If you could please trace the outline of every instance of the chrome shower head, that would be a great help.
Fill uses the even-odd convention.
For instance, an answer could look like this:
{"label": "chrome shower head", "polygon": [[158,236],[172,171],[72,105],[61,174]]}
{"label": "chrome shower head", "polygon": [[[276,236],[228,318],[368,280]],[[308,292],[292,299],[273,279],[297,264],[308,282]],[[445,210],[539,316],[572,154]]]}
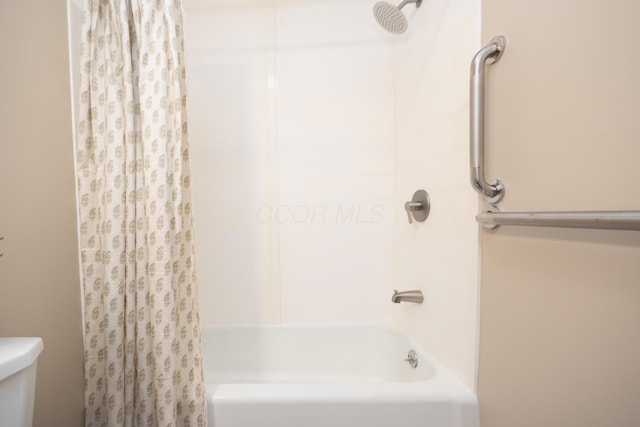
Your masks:
{"label": "chrome shower head", "polygon": [[423,0],[404,0],[400,5],[396,6],[384,1],[379,1],[374,5],[373,10],[374,17],[381,26],[388,31],[395,34],[401,34],[407,31],[408,25],[406,18],[401,10],[406,4],[412,3],[416,3],[416,7],[420,6]]}

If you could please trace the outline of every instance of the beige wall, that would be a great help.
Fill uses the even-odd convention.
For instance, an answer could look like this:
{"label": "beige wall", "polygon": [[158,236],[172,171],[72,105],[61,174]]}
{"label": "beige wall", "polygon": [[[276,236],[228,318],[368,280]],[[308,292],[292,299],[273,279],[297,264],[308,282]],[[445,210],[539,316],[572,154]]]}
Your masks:
{"label": "beige wall", "polygon": [[[640,291],[640,232],[545,229],[506,227],[481,233],[481,312],[478,392],[483,427],[598,426],[637,426],[640,419]],[[640,168],[636,167],[640,154],[640,84],[637,77],[640,3],[632,1],[558,1],[516,2],[509,0],[483,0],[482,5],[482,38],[485,43],[497,34],[504,34],[509,41],[503,58],[488,70],[487,109],[487,178],[501,178],[507,184],[506,198],[499,204],[503,211],[536,210],[595,210],[640,209]]]}
{"label": "beige wall", "polygon": [[4,255],[0,260],[0,336],[41,336],[44,340],[44,351],[39,359],[34,425],[45,427],[72,427],[82,425],[82,348],[80,298],[76,238],[76,225],[68,68],[67,62],[66,9],[63,1],[0,1],[0,53],[2,60],[0,76],[0,234],[6,238],[0,242],[0,250]]}

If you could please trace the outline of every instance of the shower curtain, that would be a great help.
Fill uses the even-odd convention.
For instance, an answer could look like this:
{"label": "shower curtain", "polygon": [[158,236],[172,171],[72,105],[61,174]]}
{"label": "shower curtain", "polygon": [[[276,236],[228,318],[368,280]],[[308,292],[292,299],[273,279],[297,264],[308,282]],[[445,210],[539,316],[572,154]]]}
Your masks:
{"label": "shower curtain", "polygon": [[77,155],[78,192],[85,321],[85,426],[202,426],[206,424],[206,415],[193,242],[188,133],[186,111],[182,8],[180,0],[85,0],[82,17],[81,68]]}

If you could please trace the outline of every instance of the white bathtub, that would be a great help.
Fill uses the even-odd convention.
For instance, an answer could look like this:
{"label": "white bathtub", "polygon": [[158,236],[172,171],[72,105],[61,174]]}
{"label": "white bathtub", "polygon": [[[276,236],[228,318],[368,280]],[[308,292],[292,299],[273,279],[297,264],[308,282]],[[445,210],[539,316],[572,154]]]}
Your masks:
{"label": "white bathtub", "polygon": [[[384,324],[328,324],[267,326],[204,327],[202,332],[205,374],[208,403],[208,426],[213,427],[394,427],[398,426],[479,427],[477,401],[474,395],[447,370],[411,340]],[[405,360],[410,349],[415,349],[420,363],[414,370]]]}

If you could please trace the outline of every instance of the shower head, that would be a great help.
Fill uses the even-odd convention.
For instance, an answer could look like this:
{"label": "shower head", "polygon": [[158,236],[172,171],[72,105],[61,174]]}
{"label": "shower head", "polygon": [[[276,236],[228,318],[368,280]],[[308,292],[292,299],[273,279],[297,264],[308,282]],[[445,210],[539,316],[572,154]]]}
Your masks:
{"label": "shower head", "polygon": [[416,7],[420,7],[422,0],[404,0],[400,5],[395,6],[385,1],[379,1],[374,5],[373,10],[374,17],[381,26],[388,31],[395,34],[401,34],[407,31],[408,25],[406,18],[401,10],[406,4],[412,3],[416,3]]}

